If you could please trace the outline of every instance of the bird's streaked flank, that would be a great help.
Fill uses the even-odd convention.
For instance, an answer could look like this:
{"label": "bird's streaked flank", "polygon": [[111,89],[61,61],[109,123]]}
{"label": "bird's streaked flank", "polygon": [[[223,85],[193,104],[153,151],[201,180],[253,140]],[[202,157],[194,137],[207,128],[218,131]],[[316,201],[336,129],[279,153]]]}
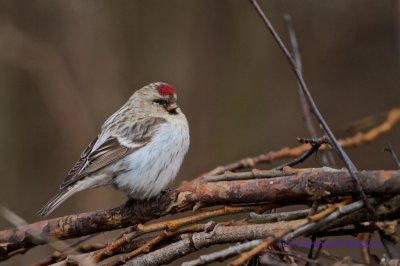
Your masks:
{"label": "bird's streaked flank", "polygon": [[136,91],[120,109],[108,118],[101,128],[101,132],[82,153],[81,157],[69,172],[60,187],[60,192],[37,213],[43,217],[49,214],[70,196],[80,191],[107,185],[112,185],[126,194],[131,199],[146,199],[158,195],[176,176],[189,146],[189,127],[185,116],[177,104],[177,93],[169,84],[159,82],[148,85]]}

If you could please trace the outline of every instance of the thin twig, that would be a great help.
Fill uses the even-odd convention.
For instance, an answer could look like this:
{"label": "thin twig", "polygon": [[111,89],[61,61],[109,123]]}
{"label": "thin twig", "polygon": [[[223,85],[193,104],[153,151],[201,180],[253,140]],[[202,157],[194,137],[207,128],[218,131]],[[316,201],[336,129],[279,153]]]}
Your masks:
{"label": "thin twig", "polygon": [[363,201],[359,201],[348,204],[350,199],[346,199],[340,203],[334,205],[310,217],[312,222],[303,224],[295,228],[285,229],[275,234],[273,238],[268,240],[264,241],[260,244],[249,251],[241,254],[240,257],[229,264],[231,266],[238,266],[243,264],[247,261],[252,257],[258,254],[263,250],[280,239],[284,242],[287,243],[296,237],[306,234],[317,229],[335,219],[348,213],[362,208],[364,205]]}
{"label": "thin twig", "polygon": [[399,170],[400,168],[400,161],[397,155],[392,147],[393,146],[389,143],[387,143],[385,148],[384,151],[390,152],[398,168]]}
{"label": "thin twig", "polygon": [[91,238],[92,238],[97,235],[95,234],[93,235],[85,236],[80,239],[77,241],[71,244],[66,249],[58,251],[58,250],[55,251],[50,255],[38,262],[33,264],[32,266],[44,266],[49,265],[55,263],[60,260],[60,259],[65,258],[72,252],[69,252],[69,251],[71,247],[75,249],[75,251],[85,253],[104,248],[105,244],[85,245],[78,247],[77,246]]}
{"label": "thin twig", "polygon": [[390,259],[400,259],[400,253],[398,249],[398,247],[396,247],[396,243],[391,240],[382,230],[379,230],[379,235],[382,243]]}
{"label": "thin twig", "polygon": [[248,250],[261,243],[263,241],[261,240],[254,240],[247,242],[233,246],[231,246],[227,248],[220,251],[209,253],[211,254],[202,255],[197,259],[190,261],[185,262],[180,266],[197,266],[204,265],[217,261],[223,261],[233,256],[241,254],[243,252]]}
{"label": "thin twig", "polygon": [[365,203],[370,213],[373,213],[374,211],[367,201],[367,198],[360,181],[358,177],[358,170],[339,143],[331,130],[329,126],[321,114],[317,106],[314,101],[312,96],[303,78],[302,73],[298,69],[290,53],[286,47],[270,22],[264,13],[256,0],[249,0],[254,7],[268,29],[277,43],[280,48],[285,55],[295,74],[302,90],[307,100],[312,112],[321,125],[325,133],[329,139],[331,144],[338,154],[346,166],[357,185],[357,188],[361,197]]}
{"label": "thin twig", "polygon": [[291,167],[298,164],[303,162],[304,161],[310,156],[318,151],[322,144],[326,144],[327,142],[327,138],[325,137],[324,137],[317,139],[313,139],[312,141],[304,142],[310,144],[311,144],[311,149],[293,160],[285,163],[275,168],[276,169],[281,170],[285,167],[289,166]]}
{"label": "thin twig", "polygon": [[[76,251],[74,247],[63,242],[58,241],[58,242],[52,237],[49,236],[45,237],[37,230],[33,230],[29,232],[29,234],[34,240],[43,241],[44,238],[47,238],[47,240],[54,249],[59,250],[63,250],[65,254],[71,253]],[[27,222],[15,213],[7,208],[1,206],[0,211],[3,217],[16,226],[22,226],[27,224]],[[87,258],[79,260],[79,263],[84,266],[95,266],[93,260],[89,258]]]}
{"label": "thin twig", "polygon": [[[288,14],[284,15],[284,20],[286,23],[288,29],[289,37],[293,53],[293,58],[299,71],[303,76],[302,62],[300,50],[297,39],[291,16]],[[314,124],[311,115],[312,111],[311,111],[306,98],[299,82],[297,82],[299,90],[298,90],[304,118],[306,126],[312,138],[317,138],[318,136],[317,129]],[[330,151],[328,151],[324,153],[323,152],[321,158],[324,165],[333,167],[335,164],[334,159]]]}
{"label": "thin twig", "polygon": [[138,256],[138,255],[150,252],[153,248],[155,246],[167,239],[176,236],[184,234],[193,233],[203,231],[212,231],[216,225],[222,226],[221,225],[225,226],[234,224],[233,222],[217,223],[211,221],[206,224],[195,224],[175,231],[169,232],[164,232],[148,241],[143,245],[124,256],[122,256],[108,263],[102,264],[102,266],[115,266],[124,264],[133,258]]}
{"label": "thin twig", "polygon": [[[284,20],[288,29],[289,37],[293,53],[293,58],[299,72],[303,73],[302,66],[302,60],[300,51],[295,31],[292,22],[291,16],[288,14],[284,15]],[[318,137],[318,133],[311,116],[311,112],[304,94],[299,83],[298,82],[299,92],[299,96],[303,113],[304,120],[311,137],[316,138]]]}
{"label": "thin twig", "polygon": [[[181,239],[163,246],[147,254],[136,257],[129,261],[126,265],[136,265],[140,266],[155,265],[162,265],[167,264],[179,258],[209,246],[214,245],[228,243],[234,243],[244,241],[250,241],[256,239],[263,239],[272,236],[285,229],[296,234],[302,233],[307,234],[307,232],[312,233],[314,229],[323,230],[322,224],[327,222],[322,216],[327,214],[326,213],[318,214],[312,219],[323,218],[319,221],[313,222],[307,219],[304,219],[266,224],[235,224],[231,226],[215,226],[211,232],[202,232],[191,234],[181,235]],[[371,204],[375,205],[380,204],[376,207],[378,216],[380,220],[384,220],[388,218],[395,219],[400,216],[400,196],[396,196],[384,202],[378,199],[371,200]],[[364,213],[364,215],[352,215],[355,209],[353,205],[351,210],[344,209],[335,211],[340,213],[344,212],[353,212],[343,217],[350,217],[346,220],[346,224],[357,224],[368,220],[365,214],[365,210],[360,209],[360,213]],[[334,215],[330,216],[330,220],[338,218]],[[305,226],[311,222],[313,226]],[[361,206],[364,203],[360,200]],[[328,221],[330,227],[332,223]],[[295,231],[290,231],[291,227]],[[340,223],[336,226],[342,226]],[[295,230],[297,227],[299,230]]]}
{"label": "thin twig", "polygon": [[[176,219],[164,221],[152,224],[147,225],[143,225],[139,224],[136,229],[136,230],[123,236],[123,237],[115,241],[109,245],[105,248],[95,253],[93,257],[94,261],[100,261],[113,255],[115,251],[128,242],[139,236],[144,234],[162,230],[167,230],[173,231],[185,225],[211,218],[220,216],[233,214],[252,211],[261,212],[266,210],[269,206],[236,207],[224,206],[224,207],[209,211],[199,211],[193,215]],[[139,254],[145,250],[143,247],[140,251],[136,251],[130,255],[129,259]],[[154,240],[155,241],[159,241],[162,239]]]}
{"label": "thin twig", "polygon": [[[28,235],[31,230],[40,230],[41,234],[53,236],[59,240],[80,237],[106,231],[114,230],[153,220],[159,217],[192,210],[196,203],[201,202],[206,206],[213,206],[227,204],[251,204],[265,202],[279,202],[280,204],[307,203],[316,199],[331,199],[340,196],[345,196],[357,194],[357,190],[347,170],[336,170],[324,167],[319,169],[315,168],[311,174],[302,174],[264,179],[243,180],[224,182],[195,183],[187,182],[182,184],[177,191],[170,191],[162,194],[159,198],[131,205],[125,205],[111,209],[78,214],[45,220],[11,229],[0,231],[0,260],[9,253],[22,248],[31,248],[38,245],[47,243],[46,238],[42,241],[34,240]],[[360,172],[360,177],[367,192],[372,195],[392,195],[400,192],[400,171],[366,171]]]}
{"label": "thin twig", "polygon": [[[291,148],[285,147],[279,150],[267,152],[253,157],[244,158],[229,164],[217,167],[191,182],[196,182],[202,179],[203,176],[210,176],[219,175],[227,171],[234,171],[246,168],[254,167],[254,166],[265,163],[271,163],[280,160],[290,158],[295,158],[308,151],[311,147],[308,143]],[[400,108],[394,108],[386,113],[386,118],[383,122],[366,132],[357,132],[350,137],[339,140],[340,145],[344,148],[350,148],[359,146],[363,144],[372,142],[378,137],[390,131],[400,120]],[[326,145],[322,145],[319,151],[324,151],[330,148]]]}
{"label": "thin twig", "polygon": [[303,172],[304,169],[296,169],[289,167],[284,167],[286,168],[278,169],[266,170],[252,169],[252,171],[248,172],[241,172],[237,173],[231,172],[225,172],[224,174],[212,176],[205,176],[203,180],[206,182],[216,182],[225,181],[242,180],[262,178],[270,178],[282,176],[287,176],[295,174],[300,174],[298,173]]}
{"label": "thin twig", "polygon": [[[245,220],[251,223],[269,223],[283,221],[288,221],[298,219],[306,218],[310,213],[310,209],[306,209],[304,210],[292,211],[288,212],[284,212],[268,214],[264,214],[250,213],[250,219]],[[322,207],[322,206],[317,210],[319,211],[323,211],[326,207],[327,206]]]}

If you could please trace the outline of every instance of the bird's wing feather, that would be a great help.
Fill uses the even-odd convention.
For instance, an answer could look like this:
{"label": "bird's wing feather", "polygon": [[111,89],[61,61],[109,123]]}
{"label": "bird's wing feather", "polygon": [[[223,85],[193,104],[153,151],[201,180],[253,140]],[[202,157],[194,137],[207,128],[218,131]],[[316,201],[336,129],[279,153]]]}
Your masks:
{"label": "bird's wing feather", "polygon": [[155,132],[156,126],[167,121],[163,118],[151,117],[140,117],[138,121],[121,129],[118,136],[110,136],[101,143],[98,143],[101,139],[100,135],[94,139],[82,153],[80,158],[69,172],[60,187],[61,190],[73,184],[84,177],[89,175],[123,158],[129,154],[143,147],[148,143],[149,143]]}

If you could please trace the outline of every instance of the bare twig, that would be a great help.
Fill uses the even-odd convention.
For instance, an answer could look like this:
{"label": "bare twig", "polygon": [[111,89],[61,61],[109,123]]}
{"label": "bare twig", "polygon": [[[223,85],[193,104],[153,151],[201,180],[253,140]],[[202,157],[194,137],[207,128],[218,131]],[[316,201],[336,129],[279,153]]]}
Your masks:
{"label": "bare twig", "polygon": [[[127,263],[126,265],[156,265],[168,263],[178,258],[213,244],[229,243],[260,238],[265,238],[272,235],[276,235],[284,229],[289,231],[293,228],[298,228],[310,221],[307,219],[302,219],[285,222],[279,222],[271,224],[238,225],[228,226],[217,226],[210,232],[196,233],[188,236],[177,242],[171,244],[147,254],[135,258]],[[312,218],[318,218],[322,214],[316,214],[318,215]]]}
{"label": "bare twig", "polygon": [[[303,75],[301,54],[300,51],[295,31],[292,22],[291,16],[288,14],[284,15],[284,20],[286,23],[288,29],[289,37],[293,53],[293,58],[299,71]],[[305,122],[306,125],[311,137],[316,138],[318,137],[317,129],[314,124],[311,115],[312,112],[299,82],[298,83],[299,91],[299,95]],[[330,151],[328,151],[324,153],[323,152],[321,157],[324,165],[330,166],[334,166],[334,159]]]}
{"label": "bare twig", "polygon": [[396,164],[399,170],[400,168],[400,161],[397,155],[393,149],[391,144],[389,143],[388,142],[384,150],[385,151],[390,152],[392,156],[394,161]]}
{"label": "bare twig", "polygon": [[302,139],[298,139],[299,141],[303,141],[303,142],[300,143],[306,143],[311,144],[311,149],[293,160],[283,164],[275,168],[276,169],[281,170],[285,167],[289,166],[291,167],[298,164],[303,162],[304,161],[310,156],[318,151],[322,144],[326,144],[328,140],[327,139],[326,137],[321,137],[323,138],[313,139],[310,141],[305,142]]}
{"label": "bare twig", "polygon": [[283,228],[292,227],[296,227],[303,223],[307,223],[307,219],[302,219],[286,222],[280,222],[272,224],[239,225],[227,226],[217,226],[210,232],[202,232],[182,236],[182,240],[171,244],[144,255],[135,258],[127,263],[126,265],[160,265],[168,263],[175,259],[196,251],[208,246],[215,244],[232,243],[260,238],[265,238],[276,233]]}
{"label": "bare twig", "polygon": [[[65,244],[64,242],[56,242],[56,240],[51,237],[46,237],[49,239],[45,239],[45,237],[39,233],[41,232],[39,231],[30,231],[29,234],[33,239],[33,240],[42,241],[48,241],[52,247],[56,249],[57,250],[64,250],[64,252],[73,252],[76,250],[73,246]],[[16,226],[22,226],[27,224],[27,222],[15,213],[8,209],[4,207],[0,207],[0,211],[4,218],[6,218],[8,221]],[[79,263],[84,266],[95,266],[93,260],[89,258],[87,258],[79,260]]]}
{"label": "bare twig", "polygon": [[282,51],[285,55],[295,74],[301,88],[307,100],[313,114],[319,122],[322,128],[329,139],[331,144],[338,154],[346,166],[355,182],[356,182],[358,191],[370,212],[373,213],[373,208],[368,204],[367,198],[360,181],[358,175],[358,171],[357,169],[335,137],[329,126],[321,114],[311,95],[311,94],[303,78],[302,74],[297,67],[295,62],[286,47],[270,22],[264,13],[256,0],[249,0],[254,7]]}
{"label": "bare twig", "polygon": [[[247,219],[248,222],[253,223],[267,223],[283,221],[288,221],[298,219],[306,218],[309,214],[311,209],[307,209],[303,210],[293,211],[288,212],[284,212],[268,214],[262,214],[250,213],[250,219]],[[327,207],[320,207],[317,211],[321,211]]]}
{"label": "bare twig", "polygon": [[209,264],[209,263],[217,261],[223,261],[233,256],[238,255],[243,252],[248,250],[261,243],[263,241],[261,240],[253,240],[248,242],[247,242],[233,246],[231,246],[226,249],[208,254],[206,255],[201,255],[198,259],[182,263],[182,266],[197,266]]}
{"label": "bare twig", "polygon": [[83,237],[74,243],[70,244],[67,248],[64,249],[59,251],[57,250],[55,251],[50,255],[46,257],[39,262],[31,265],[34,266],[44,266],[52,264],[62,259],[65,259],[70,253],[69,251],[71,247],[75,249],[78,253],[83,252],[81,253],[85,253],[104,248],[105,244],[83,245],[79,247],[77,247],[77,246],[91,238],[92,238],[97,235],[96,234]]}
{"label": "bare twig", "polygon": [[[180,235],[185,234],[198,232],[203,231],[209,231],[213,229],[217,224],[217,223],[211,221],[206,224],[194,224],[184,228],[175,231],[169,232],[164,232],[157,236],[145,242],[145,244],[130,252],[128,255],[119,257],[111,262],[103,264],[103,266],[115,266],[125,264],[126,262],[139,255],[150,252],[153,248],[155,246],[169,238]],[[233,224],[231,221],[226,223],[220,223],[217,225],[226,225]]]}
{"label": "bare twig", "polygon": [[[96,253],[93,257],[94,261],[99,261],[104,259],[113,255],[115,250],[117,250],[122,246],[139,236],[148,233],[163,230],[167,230],[173,231],[182,226],[214,217],[233,214],[252,211],[261,212],[271,207],[264,206],[242,207],[235,207],[225,206],[216,210],[206,211],[199,211],[193,215],[176,219],[164,221],[152,224],[146,225],[138,224],[136,230],[123,236],[123,237],[110,244],[109,246]],[[144,247],[140,251],[136,251],[127,256],[127,260],[130,259],[144,251],[146,248],[149,249],[150,245],[153,245],[163,239],[161,238],[153,241],[157,242],[151,243]]]}
{"label": "bare twig", "polygon": [[[290,158],[295,158],[308,151],[312,146],[308,144],[305,144],[292,148],[285,147],[279,150],[269,152],[252,157],[242,159],[232,163],[226,164],[228,165],[219,166],[203,175],[206,176],[218,175],[228,171],[233,171],[245,168],[253,167],[259,164],[266,163],[270,163],[279,160]],[[344,148],[348,148],[360,146],[362,144],[371,142],[381,135],[390,131],[400,120],[400,108],[395,108],[387,112],[385,121],[375,127],[364,133],[360,132],[355,133],[353,136],[339,140],[340,145]],[[322,145],[319,151],[323,151],[329,149],[327,145]],[[200,176],[200,177],[191,182],[196,182],[204,176]]]}
{"label": "bare twig", "polygon": [[312,222],[302,224],[296,228],[284,229],[275,234],[273,238],[268,240],[264,241],[249,251],[241,254],[239,258],[230,263],[231,266],[238,266],[243,264],[247,261],[252,257],[258,254],[263,250],[280,239],[284,242],[290,242],[290,240],[300,235],[304,235],[320,227],[325,224],[326,224],[340,216],[344,215],[352,211],[362,208],[364,204],[363,201],[360,201],[353,203],[348,204],[349,200],[345,200],[342,202],[334,205],[310,217]]}
{"label": "bare twig", "polygon": [[[322,168],[295,175],[285,176],[266,179],[257,179],[201,183],[184,183],[175,191],[168,191],[161,195],[158,200],[154,199],[144,202],[137,202],[131,205],[125,205],[114,209],[85,213],[47,220],[7,230],[0,231],[0,259],[8,253],[24,248],[28,248],[48,242],[46,240],[34,241],[29,236],[29,231],[38,231],[42,234],[51,236],[58,239],[68,239],[121,228],[139,224],[162,216],[190,210],[200,201],[207,206],[226,204],[250,204],[266,202],[281,202],[286,204],[312,201],[316,199],[333,198],[337,196],[345,196],[357,194],[354,183],[346,170],[336,170],[329,168]],[[400,189],[400,171],[362,171],[359,175],[366,193],[373,195],[385,195],[396,194]]]}
{"label": "bare twig", "polygon": [[390,259],[400,259],[400,254],[398,248],[396,247],[396,243],[395,243],[381,230],[379,230],[379,232],[380,238],[385,249]]}
{"label": "bare twig", "polygon": [[301,173],[298,171],[303,171],[304,169],[300,170],[289,167],[285,167],[281,169],[264,170],[254,169],[253,170],[249,172],[239,172],[241,173],[225,172],[224,174],[213,176],[205,176],[203,180],[206,182],[214,182],[225,181],[242,180],[262,178],[269,178],[282,176],[286,176]]}
{"label": "bare twig", "polygon": [[[303,72],[302,67],[302,60],[300,51],[295,31],[292,22],[291,16],[288,14],[284,15],[284,20],[288,29],[289,37],[293,53],[293,58],[299,72]],[[307,100],[305,97],[304,93],[301,88],[300,84],[298,84],[299,88],[299,96],[304,117],[305,123],[310,134],[314,138],[318,137],[318,133],[311,116],[311,111],[308,104]]]}

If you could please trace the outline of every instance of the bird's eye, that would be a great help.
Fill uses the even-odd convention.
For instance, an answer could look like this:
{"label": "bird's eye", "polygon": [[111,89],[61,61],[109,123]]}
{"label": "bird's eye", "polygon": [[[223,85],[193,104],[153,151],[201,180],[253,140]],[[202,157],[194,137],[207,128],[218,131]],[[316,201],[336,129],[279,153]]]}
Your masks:
{"label": "bird's eye", "polygon": [[164,106],[168,105],[168,102],[165,100],[161,99],[157,99],[153,101],[153,102],[158,104]]}

